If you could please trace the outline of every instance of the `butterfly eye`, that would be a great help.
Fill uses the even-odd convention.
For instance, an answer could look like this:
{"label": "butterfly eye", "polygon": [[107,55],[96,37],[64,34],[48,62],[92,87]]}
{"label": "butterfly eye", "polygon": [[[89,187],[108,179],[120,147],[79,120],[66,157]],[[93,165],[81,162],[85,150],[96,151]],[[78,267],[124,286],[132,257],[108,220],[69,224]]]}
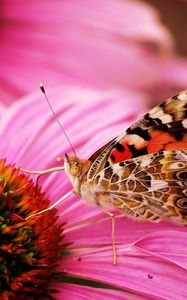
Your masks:
{"label": "butterfly eye", "polygon": [[70,171],[71,175],[75,176],[78,175],[79,171],[79,167],[77,166],[73,166]]}
{"label": "butterfly eye", "polygon": [[178,199],[176,203],[178,207],[183,209],[187,209],[187,199],[185,198],[180,198],[182,199]]}
{"label": "butterfly eye", "polygon": [[79,163],[78,162],[74,162],[71,166],[70,168],[70,172],[72,176],[78,176],[79,172],[80,174],[81,168],[81,167]]}

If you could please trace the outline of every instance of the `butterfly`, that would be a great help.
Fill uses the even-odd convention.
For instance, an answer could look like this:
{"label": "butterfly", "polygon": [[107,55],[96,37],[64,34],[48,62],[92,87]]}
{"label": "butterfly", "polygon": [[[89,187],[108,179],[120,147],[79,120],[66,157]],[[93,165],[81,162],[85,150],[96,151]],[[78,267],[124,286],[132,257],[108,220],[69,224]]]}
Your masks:
{"label": "butterfly", "polygon": [[87,202],[106,210],[111,207],[115,208],[128,217],[155,222],[165,219],[187,225],[187,91],[184,91],[152,109],[139,120],[124,132],[102,147],[87,160],[82,160],[75,156],[71,157],[65,154],[65,170],[73,186],[73,192],[82,198]]}
{"label": "butterfly", "polygon": [[[112,230],[114,259],[113,259],[115,265],[116,259],[114,236],[114,215],[110,212],[111,208],[116,209],[126,216],[138,220],[147,220],[153,222],[158,222],[162,220],[169,220],[176,223],[187,225],[187,91],[184,91],[152,109],[125,131],[95,152],[89,159],[81,159],[76,156],[69,156],[65,153],[64,169],[71,182],[73,187],[72,192],[87,202],[97,207],[112,217]],[[61,198],[58,202],[69,196],[71,192]],[[43,212],[54,207],[54,205],[49,208],[39,213]]]}

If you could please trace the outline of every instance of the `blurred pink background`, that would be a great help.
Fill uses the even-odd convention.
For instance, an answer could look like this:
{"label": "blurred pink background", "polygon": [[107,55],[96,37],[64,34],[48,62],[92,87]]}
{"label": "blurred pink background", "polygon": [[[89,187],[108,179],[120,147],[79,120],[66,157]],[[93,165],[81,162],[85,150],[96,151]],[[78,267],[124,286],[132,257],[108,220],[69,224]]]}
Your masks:
{"label": "blurred pink background", "polygon": [[186,1],[172,1],[102,0],[89,1],[85,0],[51,1],[47,0],[31,1],[2,0],[0,5],[1,11],[1,34],[0,55],[1,59],[0,76],[0,97],[1,105],[8,105],[30,92],[37,91],[39,83],[43,82],[48,89],[61,85],[77,85],[97,89],[109,89],[130,90],[145,94],[146,102],[150,105],[187,87],[187,63],[186,59],[187,47],[185,41],[187,5]]}

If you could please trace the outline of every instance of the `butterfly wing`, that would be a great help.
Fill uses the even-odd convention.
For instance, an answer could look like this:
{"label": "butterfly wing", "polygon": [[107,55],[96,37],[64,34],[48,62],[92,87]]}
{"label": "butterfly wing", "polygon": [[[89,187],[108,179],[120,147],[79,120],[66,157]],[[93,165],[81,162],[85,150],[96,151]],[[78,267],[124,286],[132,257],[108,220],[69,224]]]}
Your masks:
{"label": "butterfly wing", "polygon": [[94,180],[94,185],[97,185],[97,191],[100,191],[100,202],[99,204],[102,208],[103,204],[102,201],[107,202],[108,205],[116,208],[126,215],[141,219],[143,220],[158,221],[162,219],[168,219],[187,225],[187,151],[178,151],[170,150],[168,151],[160,151],[121,162],[108,167],[98,173]]}
{"label": "butterfly wing", "polygon": [[150,110],[147,114],[116,138],[111,141],[100,149],[89,158],[91,162],[91,166],[87,175],[87,180],[92,181],[95,176],[103,169],[128,159],[164,150],[187,150],[187,91],[184,91],[169,99],[165,102]]}

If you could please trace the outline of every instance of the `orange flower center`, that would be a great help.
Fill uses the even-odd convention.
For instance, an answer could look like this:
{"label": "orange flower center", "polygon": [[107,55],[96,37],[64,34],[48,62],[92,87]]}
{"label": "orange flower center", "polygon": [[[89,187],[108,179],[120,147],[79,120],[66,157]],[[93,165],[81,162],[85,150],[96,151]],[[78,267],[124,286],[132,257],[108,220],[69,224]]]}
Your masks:
{"label": "orange flower center", "polygon": [[42,210],[48,207],[49,201],[44,194],[38,189],[36,194],[36,188],[32,180],[10,165],[5,166],[5,160],[0,160],[0,299],[6,300],[11,299],[27,299],[31,300],[36,298],[41,299],[49,299],[51,293],[50,282],[58,280],[59,274],[57,271],[58,265],[61,258],[64,247],[61,234],[63,230],[62,226],[57,223],[58,218],[55,209],[46,212],[38,216],[25,220],[29,215]]}

